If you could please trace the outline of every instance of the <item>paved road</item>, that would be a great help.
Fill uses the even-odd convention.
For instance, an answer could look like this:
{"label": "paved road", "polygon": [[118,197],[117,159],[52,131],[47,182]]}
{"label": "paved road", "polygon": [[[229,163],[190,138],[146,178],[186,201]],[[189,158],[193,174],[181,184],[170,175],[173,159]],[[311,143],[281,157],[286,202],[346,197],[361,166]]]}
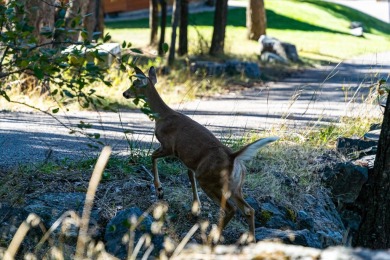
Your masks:
{"label": "paved road", "polygon": [[325,0],[328,1],[333,2],[353,8],[359,11],[367,14],[385,22],[390,23],[390,1],[388,0],[376,1],[378,0],[358,0],[360,1],[352,0]]}
{"label": "paved road", "polygon": [[[208,127],[219,137],[228,137],[232,135],[241,135],[249,130],[258,132],[287,125],[292,131],[297,127],[313,124],[317,125],[335,121],[341,116],[352,116],[358,114],[362,111],[378,112],[377,107],[371,108],[360,103],[361,93],[367,93],[367,87],[376,81],[378,77],[389,77],[390,67],[390,52],[380,54],[363,56],[335,66],[322,67],[318,69],[311,69],[301,73],[293,75],[279,82],[269,82],[264,86],[257,86],[238,93],[232,93],[206,100],[198,100],[172,106]],[[90,142],[86,137],[69,134],[69,130],[60,125],[52,118],[43,114],[0,112],[0,172],[6,168],[13,167],[21,164],[43,162],[48,157],[55,160],[74,159],[83,159],[97,155],[97,150],[89,147]],[[149,147],[153,137],[153,123],[149,121],[147,117],[137,111],[120,112],[121,118],[114,113],[83,112],[58,116],[60,120],[70,127],[76,126],[81,120],[94,126],[87,130],[91,133],[99,133],[103,142],[112,146],[115,154],[126,155],[131,151],[123,133],[124,130],[130,130],[134,133],[129,136],[133,145],[138,146]]]}

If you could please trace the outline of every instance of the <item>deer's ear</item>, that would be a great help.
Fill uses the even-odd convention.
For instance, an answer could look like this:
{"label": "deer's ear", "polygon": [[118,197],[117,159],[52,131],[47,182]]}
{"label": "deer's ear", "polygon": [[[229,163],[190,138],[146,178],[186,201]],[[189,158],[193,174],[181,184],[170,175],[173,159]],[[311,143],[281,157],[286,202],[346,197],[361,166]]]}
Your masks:
{"label": "deer's ear", "polygon": [[134,69],[136,73],[136,74],[145,76],[145,74],[136,66],[135,65]]}
{"label": "deer's ear", "polygon": [[149,70],[149,78],[153,84],[156,84],[157,82],[157,77],[155,68],[152,66]]}

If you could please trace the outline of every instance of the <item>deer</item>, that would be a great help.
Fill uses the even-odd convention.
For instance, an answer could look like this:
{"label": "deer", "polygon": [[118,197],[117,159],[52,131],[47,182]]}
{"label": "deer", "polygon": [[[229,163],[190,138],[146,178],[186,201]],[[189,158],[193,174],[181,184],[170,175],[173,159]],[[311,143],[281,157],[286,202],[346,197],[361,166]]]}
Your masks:
{"label": "deer", "polygon": [[159,177],[157,162],[159,158],[170,156],[176,157],[188,168],[188,175],[192,189],[193,202],[192,209],[196,214],[200,214],[201,204],[198,194],[197,183],[208,197],[221,207],[222,216],[219,225],[219,235],[234,216],[238,208],[246,219],[249,227],[248,241],[255,241],[255,227],[254,222],[255,210],[243,199],[242,187],[246,172],[244,162],[252,159],[260,148],[279,139],[279,137],[268,137],[257,140],[235,151],[225,145],[205,127],[187,116],[170,108],[160,96],[155,87],[157,80],[155,67],[150,67],[147,77],[136,65],[134,68],[137,79],[133,81],[132,86],[122,93],[125,99],[142,98],[149,104],[150,110],[156,115],[154,134],[161,145],[151,154],[153,181],[158,198],[163,200],[163,189]]}

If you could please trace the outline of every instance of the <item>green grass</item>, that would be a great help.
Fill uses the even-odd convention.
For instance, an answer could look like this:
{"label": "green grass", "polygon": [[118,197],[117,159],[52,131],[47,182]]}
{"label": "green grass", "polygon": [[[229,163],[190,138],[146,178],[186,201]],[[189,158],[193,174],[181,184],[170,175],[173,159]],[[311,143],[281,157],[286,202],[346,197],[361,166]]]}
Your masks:
{"label": "green grass", "polygon": [[[301,57],[305,58],[337,61],[361,54],[390,50],[390,25],[353,9],[332,3],[315,0],[300,1],[296,0],[269,0],[265,2],[267,10],[267,35],[295,44]],[[259,49],[257,41],[250,41],[246,39],[245,17],[245,8],[229,9],[228,18],[228,24],[226,30],[225,50],[226,54],[244,59],[256,59]],[[191,14],[189,18],[190,23],[189,32],[190,44],[189,48],[192,55],[205,54],[208,50],[207,46],[211,42],[213,15],[212,11],[203,13]],[[124,40],[132,42],[135,46],[142,47],[148,44],[149,38],[148,19],[132,21],[106,23],[106,30],[113,36],[113,40],[120,42]],[[349,34],[349,26],[351,21],[363,21],[365,32],[365,37],[354,37]],[[171,29],[168,25],[166,41],[169,43]]]}

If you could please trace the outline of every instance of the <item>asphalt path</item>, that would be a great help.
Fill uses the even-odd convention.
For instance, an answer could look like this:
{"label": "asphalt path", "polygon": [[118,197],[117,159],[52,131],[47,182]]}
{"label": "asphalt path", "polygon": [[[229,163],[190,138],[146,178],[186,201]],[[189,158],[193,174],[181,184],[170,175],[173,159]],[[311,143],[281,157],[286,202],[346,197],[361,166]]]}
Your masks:
{"label": "asphalt path", "polygon": [[[292,131],[299,127],[316,126],[337,122],[341,116],[356,116],[369,113],[378,114],[380,111],[378,106],[369,106],[361,102],[362,96],[366,96],[370,86],[380,78],[388,78],[390,71],[390,52],[358,57],[339,64],[310,69],[296,74],[277,82],[268,82],[264,85],[255,86],[240,92],[234,92],[207,99],[203,99],[172,105],[172,108],[179,110],[209,128],[220,138],[243,135],[249,131],[258,132],[281,129],[285,131]],[[10,112],[0,112],[0,172],[22,165],[41,163],[50,160],[82,160],[96,156],[101,149],[90,146],[95,144],[83,135],[71,134],[69,129],[61,125],[53,118],[42,113]],[[138,111],[122,111],[118,114],[106,112],[81,112],[56,115],[58,119],[68,127],[77,129],[77,125],[82,121],[87,124],[91,124],[92,128],[86,130],[89,134],[100,133],[100,141],[113,147],[114,154],[127,157],[132,151],[131,147],[151,148],[157,145],[156,141],[153,137],[153,130],[154,124],[144,115]],[[131,131],[126,137],[124,131]]]}

